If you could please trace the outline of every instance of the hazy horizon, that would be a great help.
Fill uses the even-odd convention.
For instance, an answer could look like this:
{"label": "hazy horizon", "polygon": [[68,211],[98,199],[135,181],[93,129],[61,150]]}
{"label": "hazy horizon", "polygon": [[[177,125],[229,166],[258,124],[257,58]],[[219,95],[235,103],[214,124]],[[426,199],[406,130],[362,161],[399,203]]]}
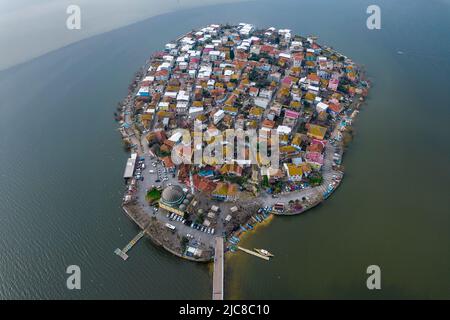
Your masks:
{"label": "hazy horizon", "polygon": [[[18,0],[13,2],[6,0],[0,0],[0,42],[2,49],[0,63],[0,70],[6,69],[83,39],[119,28],[154,16],[178,10],[200,6],[204,6],[230,2],[239,2],[243,0],[166,0],[162,3],[157,0],[97,0],[93,1],[83,0]],[[66,26],[66,21],[68,17],[66,10],[69,5],[78,5],[81,10],[81,30],[69,30]]]}

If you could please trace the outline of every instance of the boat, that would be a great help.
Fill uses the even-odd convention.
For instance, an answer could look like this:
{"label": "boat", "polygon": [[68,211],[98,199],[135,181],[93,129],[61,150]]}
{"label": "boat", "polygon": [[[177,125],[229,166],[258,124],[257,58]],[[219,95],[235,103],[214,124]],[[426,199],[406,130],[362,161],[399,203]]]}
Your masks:
{"label": "boat", "polygon": [[260,254],[267,257],[274,257],[274,255],[268,251],[264,249],[258,249],[254,248],[254,252],[255,251]]}
{"label": "boat", "polygon": [[253,227],[253,226],[247,223],[246,226],[247,227],[251,230],[255,229]]}

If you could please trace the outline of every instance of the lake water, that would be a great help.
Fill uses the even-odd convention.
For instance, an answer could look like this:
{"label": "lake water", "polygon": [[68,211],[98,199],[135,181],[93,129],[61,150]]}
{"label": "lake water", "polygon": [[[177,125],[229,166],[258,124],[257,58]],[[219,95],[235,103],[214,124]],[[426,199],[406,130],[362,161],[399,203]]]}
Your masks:
{"label": "lake water", "polygon": [[[243,247],[265,247],[277,255],[270,263],[239,253],[226,260],[226,298],[450,298],[450,261],[449,158],[450,118],[448,85],[450,46],[450,6],[448,1],[377,1],[382,11],[382,29],[371,31],[366,28],[366,8],[372,2],[355,0],[338,1],[320,0],[313,3],[304,1],[262,1],[207,7],[162,15],[76,43],[0,73],[0,298],[64,298],[210,299],[211,293],[211,271],[209,266],[185,262],[154,246],[147,240],[140,242],[130,253],[130,259],[125,263],[112,253],[115,248],[123,246],[139,231],[123,213],[120,206],[123,189],[122,175],[127,155],[123,150],[113,114],[117,102],[126,95],[128,84],[134,73],[153,51],[161,49],[165,43],[190,30],[210,23],[247,22],[263,27],[291,28],[297,34],[319,36],[319,42],[332,46],[365,66],[373,85],[367,105],[357,117],[356,136],[344,158],[346,173],[342,186],[325,203],[301,216],[276,218],[243,241]],[[373,264],[380,265],[382,273],[382,290],[374,292],[366,289],[366,267]],[[72,264],[80,265],[82,274],[82,288],[79,292],[66,289],[66,267]]]}

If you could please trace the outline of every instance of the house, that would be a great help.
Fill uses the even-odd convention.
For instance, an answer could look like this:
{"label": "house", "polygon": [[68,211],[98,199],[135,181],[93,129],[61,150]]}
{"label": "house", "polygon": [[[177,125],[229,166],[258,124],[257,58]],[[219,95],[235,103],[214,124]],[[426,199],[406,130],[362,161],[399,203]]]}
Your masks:
{"label": "house", "polygon": [[266,109],[270,101],[268,98],[263,97],[259,96],[254,98],[254,102],[256,106]]}
{"label": "house", "polygon": [[272,90],[266,89],[261,89],[259,92],[259,97],[270,99],[272,98],[273,92]]}
{"label": "house", "polygon": [[339,80],[334,78],[335,79],[330,79],[328,85],[328,89],[332,90],[333,91],[337,91],[339,83]]}
{"label": "house", "polygon": [[236,164],[224,164],[219,171],[223,175],[230,175],[234,176],[241,177],[243,172],[243,168],[240,166]]}
{"label": "house", "polygon": [[170,156],[166,156],[161,159],[163,162],[165,167],[168,171],[173,172],[175,170],[175,166]]}
{"label": "house", "polygon": [[259,120],[261,117],[263,113],[263,109],[262,109],[259,107],[255,106],[250,109],[248,117],[251,119]]}
{"label": "house", "polygon": [[265,119],[262,123],[262,125],[261,123],[262,128],[273,129],[275,126],[275,122],[268,119]]}
{"label": "house", "polygon": [[325,112],[326,112],[329,106],[329,105],[322,102],[319,102],[316,106],[316,110],[318,113]]}
{"label": "house", "polygon": [[178,101],[176,105],[176,110],[178,114],[182,114],[186,113],[188,109],[188,104],[190,104],[186,101]]}
{"label": "house", "polygon": [[262,166],[260,172],[261,172],[261,176],[267,176],[269,180],[274,181],[280,180],[280,179],[284,178],[285,174],[284,174],[283,170],[270,167]]}
{"label": "house", "polygon": [[297,53],[293,55],[293,66],[296,67],[301,67],[301,66],[303,59],[303,54],[301,53]]}
{"label": "house", "polygon": [[311,143],[307,148],[306,150],[309,152],[315,152],[322,153],[324,149],[325,145],[325,142],[321,140],[313,139]]}
{"label": "house", "polygon": [[268,80],[271,81],[273,81],[277,83],[281,81],[281,76],[282,76],[280,72],[273,72],[275,73],[271,73],[268,77]]}
{"label": "house", "polygon": [[203,114],[204,108],[202,107],[196,107],[194,106],[189,108],[189,117],[194,118],[198,116]]}
{"label": "house", "polygon": [[322,154],[318,152],[307,152],[305,156],[306,162],[307,163],[311,165],[311,167],[316,168],[314,169],[320,170],[324,162],[324,158]]}
{"label": "house", "polygon": [[238,114],[238,108],[230,106],[227,106],[223,108],[223,109],[225,113],[230,115],[235,116]]}
{"label": "house", "polygon": [[250,87],[249,91],[249,95],[253,97],[257,97],[259,92],[259,89],[256,87]]}
{"label": "house", "polygon": [[286,109],[285,112],[283,121],[283,125],[285,126],[294,127],[300,114],[297,112],[290,110]]}
{"label": "house", "polygon": [[313,73],[312,73],[308,75],[307,78],[308,79],[310,84],[316,86],[318,86],[320,83],[320,78],[317,74]]}
{"label": "house", "polygon": [[296,148],[296,149],[301,150],[302,136],[300,133],[296,133],[293,138],[291,142],[291,145]]}
{"label": "house", "polygon": [[237,193],[237,185],[224,182],[219,182],[216,187],[211,193],[212,197],[217,200],[226,201],[231,201],[235,199],[236,199]]}
{"label": "house", "polygon": [[208,194],[215,190],[217,186],[217,184],[210,180],[204,177],[200,177],[199,175],[195,174],[192,179],[193,181],[194,187],[195,189]]}
{"label": "house", "polygon": [[213,117],[213,121],[215,125],[219,123],[223,118],[225,114],[224,110],[219,110],[215,113],[214,113]]}
{"label": "house", "polygon": [[328,128],[313,124],[309,124],[308,133],[307,131],[307,136],[321,140],[324,140],[325,135],[327,131],[327,129]]}
{"label": "house", "polygon": [[291,163],[284,163],[283,166],[287,176],[288,180],[294,182],[301,181],[303,176],[303,172],[302,167]]}
{"label": "house", "polygon": [[155,80],[160,81],[167,81],[169,78],[169,71],[165,69],[159,71],[157,71],[154,76],[155,76]]}
{"label": "house", "polygon": [[307,92],[304,97],[305,101],[311,104],[314,103],[314,102],[316,98],[316,94],[312,92]]}
{"label": "house", "polygon": [[338,103],[330,103],[329,106],[328,111],[331,115],[335,117],[335,116],[339,115],[339,114],[342,110],[342,108],[340,104]]}
{"label": "house", "polygon": [[285,156],[283,157],[288,157],[294,155],[298,153],[298,149],[295,148],[295,147],[288,145],[286,146],[280,146],[279,151],[280,151],[280,155]]}
{"label": "house", "polygon": [[277,133],[280,135],[289,135],[291,133],[292,129],[292,128],[287,126],[281,125],[277,127]]}
{"label": "house", "polygon": [[285,134],[280,134],[279,137],[279,141],[280,145],[287,145],[289,141],[289,135]]}

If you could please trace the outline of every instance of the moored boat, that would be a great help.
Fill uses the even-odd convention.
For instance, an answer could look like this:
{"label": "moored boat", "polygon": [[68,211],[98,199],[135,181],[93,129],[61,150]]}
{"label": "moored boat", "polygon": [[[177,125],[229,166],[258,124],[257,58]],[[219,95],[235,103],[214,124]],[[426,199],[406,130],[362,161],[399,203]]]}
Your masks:
{"label": "moored boat", "polygon": [[260,254],[267,257],[274,257],[274,255],[268,251],[264,249],[258,249],[254,248],[254,252],[255,251]]}

